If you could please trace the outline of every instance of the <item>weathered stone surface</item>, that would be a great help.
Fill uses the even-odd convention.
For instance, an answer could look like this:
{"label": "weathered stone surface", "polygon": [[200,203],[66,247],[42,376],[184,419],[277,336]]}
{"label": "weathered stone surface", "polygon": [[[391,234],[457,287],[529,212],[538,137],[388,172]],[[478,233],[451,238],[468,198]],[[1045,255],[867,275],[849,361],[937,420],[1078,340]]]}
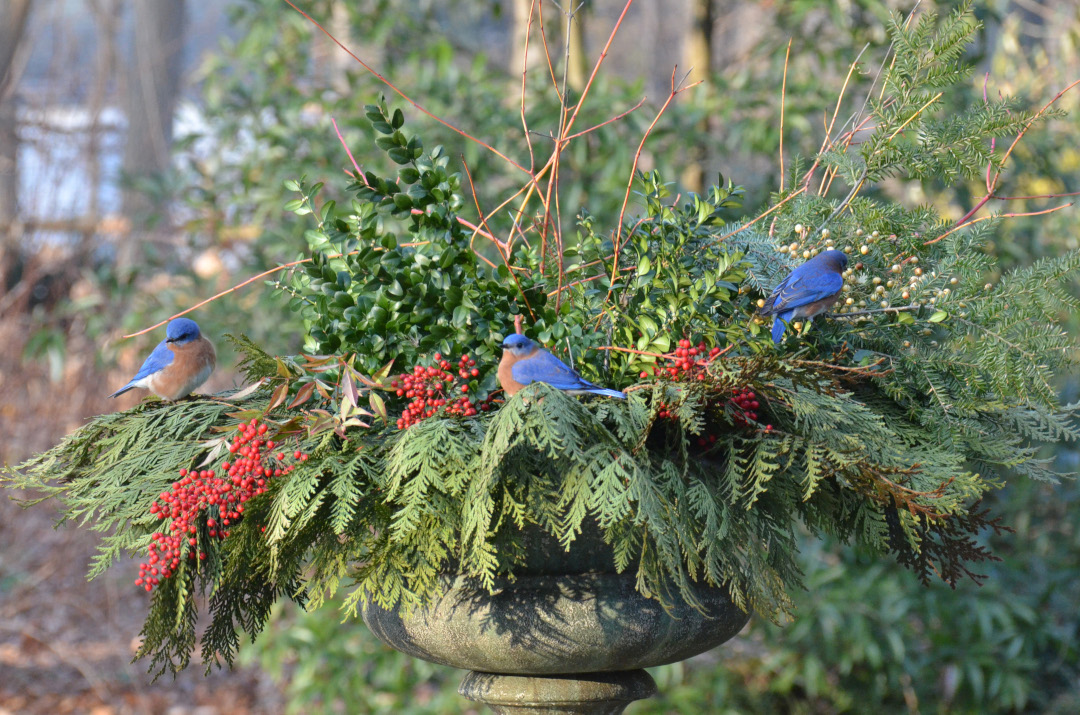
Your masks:
{"label": "weathered stone surface", "polygon": [[362,613],[370,629],[389,646],[423,659],[469,670],[521,675],[545,675],[630,670],[676,662],[715,647],[739,633],[750,617],[731,603],[726,590],[701,586],[695,592],[701,611],[680,600],[667,612],[659,603],[636,592],[633,573],[616,574],[611,551],[595,525],[589,523],[567,552],[555,539],[535,528],[525,533],[526,559],[515,581],[501,581],[494,595],[461,577],[447,576],[445,594],[426,608],[406,616],[371,605]]}
{"label": "weathered stone surface", "polygon": [[455,577],[445,595],[425,609],[403,618],[400,613],[369,605],[362,615],[373,632],[390,646],[421,659],[465,669],[524,675],[570,674],[639,669],[679,661],[715,647],[737,634],[749,617],[732,604],[724,590],[702,588],[696,593],[707,616],[685,603],[677,603],[668,614],[660,604],[637,593],[631,574],[583,574],[562,576],[523,576],[492,595]]}
{"label": "weathered stone surface", "polygon": [[591,674],[576,676],[550,676],[546,677],[502,675],[474,672],[467,674],[459,689],[459,693],[468,699],[485,703],[497,713],[509,715],[519,715],[525,713],[564,713],[586,715],[618,715],[630,702],[656,695],[656,686],[651,676],[643,670],[633,670],[627,672]]}

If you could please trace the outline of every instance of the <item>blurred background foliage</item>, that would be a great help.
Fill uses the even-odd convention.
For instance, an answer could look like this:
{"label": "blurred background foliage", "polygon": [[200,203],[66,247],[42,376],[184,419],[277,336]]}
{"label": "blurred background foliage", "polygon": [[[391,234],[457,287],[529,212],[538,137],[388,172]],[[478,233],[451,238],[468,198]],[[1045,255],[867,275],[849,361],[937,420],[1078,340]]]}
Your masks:
{"label": "blurred background foliage", "polygon": [[[42,42],[58,48],[56,24],[69,19],[79,2],[36,4],[26,25],[21,75],[9,67],[0,100],[15,105],[24,197],[0,213],[9,223],[0,255],[0,332],[6,339],[0,376],[4,427],[45,415],[40,396],[91,392],[77,376],[90,369],[111,384],[131,371],[159,334],[117,343],[119,334],[145,327],[267,268],[303,256],[306,220],[283,211],[287,178],[326,182],[320,200],[343,200],[349,161],[330,120],[334,119],[361,167],[387,172],[362,107],[386,93],[430,146],[444,144],[456,171],[466,162],[486,211],[520,180],[502,161],[402,102],[281,0],[234,0],[215,21],[187,2],[186,39],[202,26],[215,29],[184,45],[182,89],[171,106],[170,157],[159,169],[139,172],[117,166],[132,119],[112,120],[107,110],[126,94],[121,55],[125,26],[143,27],[124,0],[90,0],[94,80],[73,95],[92,120],[81,149],[91,153],[86,179],[150,199],[121,201],[102,187],[62,218],[51,214],[62,201],[40,202],[48,174],[27,177],[56,128],[38,120],[60,104],[57,80],[80,65],[77,53],[34,74]],[[784,628],[756,621],[732,644],[681,664],[654,669],[661,695],[630,707],[633,713],[808,712],[1080,712],[1080,520],[1080,489],[1074,480],[1054,485],[1014,480],[993,496],[993,506],[1017,532],[992,540],[1001,561],[988,568],[984,586],[922,587],[899,566],[808,535],[802,550],[809,589],[796,597],[798,616]],[[779,184],[780,93],[789,38],[783,136],[785,156],[814,156],[850,64],[864,51],[847,101],[859,101],[885,55],[884,21],[890,11],[910,12],[913,3],[867,0],[821,3],[810,0],[635,2],[584,110],[581,127],[606,120],[648,98],[641,109],[570,146],[560,180],[564,229],[583,206],[601,223],[614,223],[638,141],[668,93],[672,67],[706,83],[680,96],[650,137],[640,167],[682,179],[677,191],[701,190],[722,175],[748,188],[745,206],[752,213]],[[521,57],[525,0],[309,0],[297,4],[426,109],[525,163],[529,153],[521,128]],[[454,693],[460,674],[400,655],[379,644],[359,622],[338,623],[335,608],[308,614],[284,608],[243,657],[275,678],[291,711],[443,713],[475,711]],[[1017,96],[1023,106],[1038,108],[1080,75],[1080,6],[1073,0],[989,0],[974,7],[984,26],[968,56],[978,67],[967,89],[947,99],[958,111],[991,95]],[[999,194],[1017,196],[1080,191],[1080,96],[1075,89],[1056,105],[1070,112],[1028,134],[1013,155]],[[297,351],[304,338],[290,313],[256,285],[209,304],[195,315],[207,333],[245,332],[274,353]],[[582,48],[565,67],[571,105],[624,4],[601,0],[584,4],[570,32],[556,7],[544,2],[544,20],[556,75],[562,79],[564,47]],[[984,249],[1019,265],[1080,245],[1075,209],[1004,221]],[[538,157],[546,157],[560,107],[533,28],[525,110]],[[980,184],[926,185],[896,179],[881,190],[910,204],[933,203],[958,219],[986,192]],[[8,462],[49,444],[86,414],[115,408],[93,393],[23,442],[0,445]],[[989,203],[985,211],[1037,211],[1065,201],[1051,198]],[[1078,470],[1080,454],[1047,449],[1063,471]],[[1080,377],[1067,375],[1060,384],[1065,402],[1080,398]],[[237,378],[223,369],[209,387],[224,388]],[[920,8],[951,9],[952,3],[923,2]],[[219,341],[223,366],[233,358]]]}

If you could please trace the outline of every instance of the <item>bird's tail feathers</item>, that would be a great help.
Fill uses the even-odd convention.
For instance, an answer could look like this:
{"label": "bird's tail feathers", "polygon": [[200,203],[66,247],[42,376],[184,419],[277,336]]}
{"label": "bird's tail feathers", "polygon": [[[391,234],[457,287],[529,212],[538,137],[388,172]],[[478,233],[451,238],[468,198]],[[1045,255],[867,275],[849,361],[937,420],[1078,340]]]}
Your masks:
{"label": "bird's tail feathers", "polygon": [[617,398],[624,399],[626,398],[626,394],[620,391],[604,388],[596,388],[588,390],[590,394],[602,395]]}
{"label": "bird's tail feathers", "polygon": [[132,389],[136,389],[134,385],[128,384],[110,395],[109,396],[110,398],[114,398],[119,396]]}
{"label": "bird's tail feathers", "polygon": [[783,320],[779,316],[775,316],[771,332],[774,343],[779,344],[784,334],[786,326]]}

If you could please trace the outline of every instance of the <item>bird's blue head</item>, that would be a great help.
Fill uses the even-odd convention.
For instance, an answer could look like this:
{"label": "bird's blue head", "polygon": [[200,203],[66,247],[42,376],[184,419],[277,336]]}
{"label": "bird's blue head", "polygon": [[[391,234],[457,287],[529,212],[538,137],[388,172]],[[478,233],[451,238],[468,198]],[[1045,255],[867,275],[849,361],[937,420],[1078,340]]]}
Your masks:
{"label": "bird's blue head", "polygon": [[196,340],[200,337],[200,330],[196,322],[192,320],[184,318],[179,318],[170,322],[167,327],[166,334],[166,342],[177,344],[184,344]]}
{"label": "bird's blue head", "polygon": [[502,343],[502,348],[509,351],[517,357],[521,357],[529,353],[533,349],[534,344],[529,338],[524,335],[515,333],[507,336]]}
{"label": "bird's blue head", "polygon": [[836,272],[841,272],[847,269],[848,263],[848,258],[846,254],[839,250],[828,250],[821,253],[816,259]]}

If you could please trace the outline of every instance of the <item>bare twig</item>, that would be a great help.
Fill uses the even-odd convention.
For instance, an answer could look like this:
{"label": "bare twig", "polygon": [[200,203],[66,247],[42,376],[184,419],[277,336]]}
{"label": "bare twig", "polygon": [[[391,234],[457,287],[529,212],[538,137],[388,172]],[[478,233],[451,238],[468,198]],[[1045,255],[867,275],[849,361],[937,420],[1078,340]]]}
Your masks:
{"label": "bare twig", "polygon": [[783,205],[800,194],[804,193],[807,187],[805,185],[800,188],[749,222],[738,228],[718,238],[717,242],[722,241],[748,228],[760,220],[778,209]]}
{"label": "bare twig", "polygon": [[844,319],[858,317],[866,315],[885,313],[897,313],[908,312],[917,310],[922,306],[916,305],[909,305],[905,306],[901,306],[849,312],[850,313],[828,313],[826,317],[833,319]]}
{"label": "bare twig", "polygon": [[1065,204],[1040,211],[1028,212],[1018,212],[999,214],[994,214],[967,221],[966,223],[959,223],[951,229],[935,239],[925,241],[922,245],[931,245],[940,241],[959,230],[973,225],[980,222],[997,218],[1021,217],[1042,215],[1052,213],[1072,206],[1075,202],[1070,202]]}
{"label": "bare twig", "polygon": [[[621,238],[624,218],[628,205],[638,164],[645,144],[653,129],[672,101],[678,94],[700,84],[700,81],[687,86],[676,85],[675,76],[677,65],[671,73],[670,84],[670,92],[668,97],[660,108],[644,134],[635,153],[627,186],[617,223],[616,234],[613,242],[615,253],[615,266],[617,267],[619,254],[622,243]],[[613,268],[612,281],[614,282],[616,272]]]}
{"label": "bare twig", "polygon": [[463,137],[481,146],[498,156],[512,166],[525,173],[531,173],[528,169],[480,139],[476,138],[447,121],[429,111],[415,101],[377,71],[362,60],[332,34],[306,12],[295,5],[292,0],[284,0],[287,4],[299,13],[326,35],[330,40],[347,53],[366,70],[404,100],[422,113]]}
{"label": "bare twig", "polygon": [[339,129],[335,119],[331,116],[331,121],[335,132],[338,138],[353,166],[356,172],[356,178],[366,186],[367,182],[366,177],[356,161],[350,149],[344,139]]}
{"label": "bare twig", "polygon": [[786,80],[788,71],[790,52],[793,38],[789,38],[786,50],[783,71],[780,110],[779,143],[779,158],[780,180],[779,191],[782,193],[784,189],[785,175],[784,156],[783,151],[784,129],[784,119],[786,92]]}
{"label": "bare twig", "polygon": [[534,322],[536,317],[518,277],[509,262],[509,256],[505,255],[503,248],[503,244],[496,239],[490,229],[487,225],[485,216],[480,207],[471,173],[463,155],[461,160],[468,178],[471,191],[472,191],[481,223],[488,231],[492,236],[502,260],[515,284],[530,315]]}

